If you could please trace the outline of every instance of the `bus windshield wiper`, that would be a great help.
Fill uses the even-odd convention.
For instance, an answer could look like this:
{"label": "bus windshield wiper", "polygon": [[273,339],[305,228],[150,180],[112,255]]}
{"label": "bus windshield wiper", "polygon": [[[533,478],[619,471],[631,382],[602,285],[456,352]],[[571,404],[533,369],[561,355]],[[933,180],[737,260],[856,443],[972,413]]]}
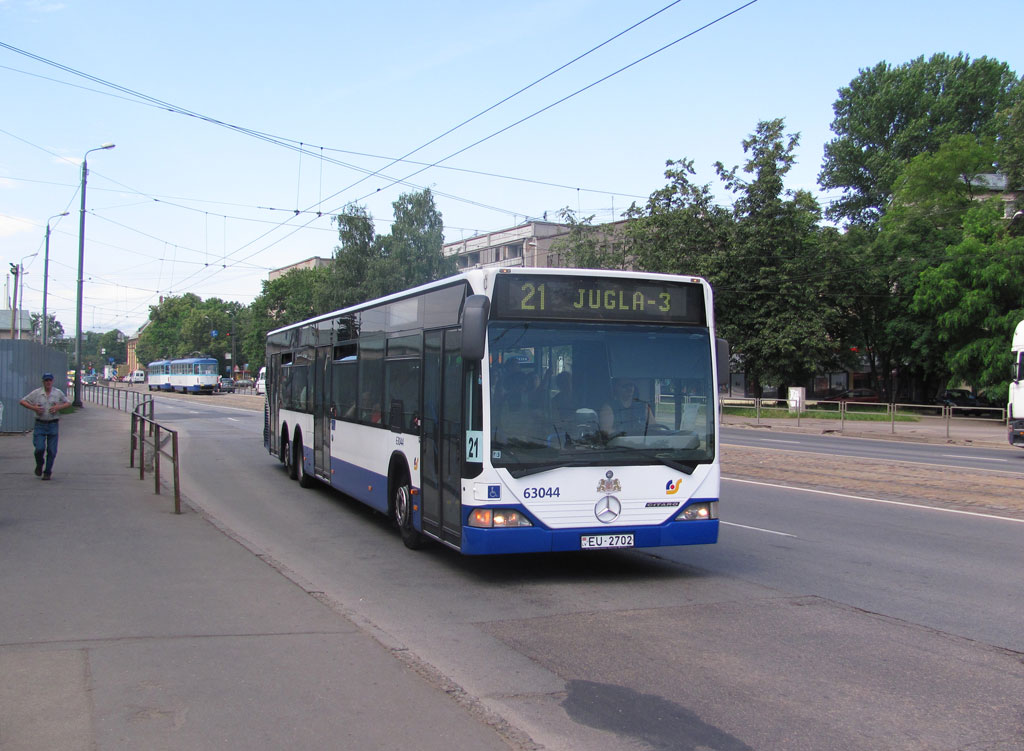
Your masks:
{"label": "bus windshield wiper", "polygon": [[702,462],[685,462],[661,456],[655,456],[655,459],[666,466],[681,471],[688,475],[692,474],[695,470],[697,465]]}
{"label": "bus windshield wiper", "polygon": [[574,461],[556,461],[534,465],[518,467],[503,467],[515,478],[519,478],[535,474],[542,472],[565,467],[577,467],[594,466],[593,460],[576,460]]}

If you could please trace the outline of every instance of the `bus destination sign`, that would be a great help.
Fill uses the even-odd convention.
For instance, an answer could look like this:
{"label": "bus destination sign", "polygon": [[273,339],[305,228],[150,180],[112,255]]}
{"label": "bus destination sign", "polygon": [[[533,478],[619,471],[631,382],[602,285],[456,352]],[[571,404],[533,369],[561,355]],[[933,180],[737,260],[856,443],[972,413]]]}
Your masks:
{"label": "bus destination sign", "polygon": [[492,300],[492,318],[516,318],[644,322],[705,325],[703,288],[700,284],[684,282],[677,283],[629,278],[579,277],[548,275],[499,274],[496,278]]}

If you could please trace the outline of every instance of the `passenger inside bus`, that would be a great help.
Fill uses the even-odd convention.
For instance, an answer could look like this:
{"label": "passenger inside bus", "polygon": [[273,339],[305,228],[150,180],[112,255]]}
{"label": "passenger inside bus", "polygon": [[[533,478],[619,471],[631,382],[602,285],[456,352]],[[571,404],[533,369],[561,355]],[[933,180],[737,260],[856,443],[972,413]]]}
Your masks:
{"label": "passenger inside bus", "polygon": [[527,373],[512,369],[505,373],[502,380],[504,388],[497,416],[499,439],[521,445],[544,445],[553,428],[551,421],[545,414],[542,403],[538,400],[539,391],[534,389],[532,379]]}
{"label": "passenger inside bus", "polygon": [[554,418],[560,422],[573,419],[577,408],[572,390],[572,374],[568,371],[562,371],[555,376],[554,383],[557,393],[551,398],[551,407]]}

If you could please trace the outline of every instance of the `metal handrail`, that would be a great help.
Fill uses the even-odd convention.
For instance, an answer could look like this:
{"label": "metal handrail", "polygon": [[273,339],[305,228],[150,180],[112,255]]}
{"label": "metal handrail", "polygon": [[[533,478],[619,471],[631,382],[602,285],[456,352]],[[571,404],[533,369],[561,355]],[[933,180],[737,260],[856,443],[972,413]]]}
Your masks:
{"label": "metal handrail", "polygon": [[[90,401],[99,405],[127,412],[133,410],[141,404],[152,401],[152,397],[144,392],[137,392],[129,389],[117,388],[99,384],[83,384],[83,396]],[[150,412],[152,416],[152,406]]]}
{"label": "metal handrail", "polygon": [[[174,512],[181,515],[180,471],[180,462],[177,431],[164,427],[153,419],[152,400],[149,399],[150,413],[148,417],[144,414],[146,402],[142,403],[131,412],[131,434],[130,467],[135,468],[135,457],[137,449],[139,460],[139,480],[145,480],[147,433],[152,438],[153,462],[153,470],[155,486],[154,492],[159,495],[161,491],[161,474],[160,459],[162,455],[171,460],[173,471]],[[161,431],[168,433],[171,439],[171,452],[166,452],[161,445]]]}

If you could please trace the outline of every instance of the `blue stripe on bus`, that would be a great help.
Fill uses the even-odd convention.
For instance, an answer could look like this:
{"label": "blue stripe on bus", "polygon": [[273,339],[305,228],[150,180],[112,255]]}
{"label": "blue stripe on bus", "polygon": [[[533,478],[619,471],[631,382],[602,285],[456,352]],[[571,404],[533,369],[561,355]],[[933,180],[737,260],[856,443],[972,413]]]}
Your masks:
{"label": "blue stripe on bus", "polygon": [[[332,472],[331,479],[331,486],[383,513],[388,513],[388,496],[387,477],[332,456],[331,461]],[[312,475],[312,457],[310,451],[310,460],[304,463]]]}

